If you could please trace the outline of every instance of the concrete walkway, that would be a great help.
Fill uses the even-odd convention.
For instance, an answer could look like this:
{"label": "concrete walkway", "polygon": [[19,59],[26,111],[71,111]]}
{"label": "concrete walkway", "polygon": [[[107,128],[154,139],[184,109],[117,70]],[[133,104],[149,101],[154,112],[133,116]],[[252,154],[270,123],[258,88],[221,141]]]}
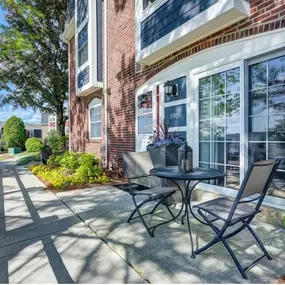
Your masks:
{"label": "concrete walkway", "polygon": [[[151,283],[276,283],[279,278],[285,275],[285,229],[280,228],[258,221],[253,226],[257,232],[272,256],[274,261],[264,259],[257,265],[247,272],[248,280],[243,279],[223,245],[219,244],[208,251],[198,256],[193,260],[190,256],[190,250],[189,237],[186,225],[175,223],[159,227],[155,233],[155,238],[150,238],[146,231],[138,219],[133,221],[129,225],[126,221],[133,207],[131,196],[127,193],[110,186],[102,186],[97,188],[58,193],[57,195],[66,204],[110,246],[138,272]],[[245,267],[261,255],[261,252],[246,230],[228,241]],[[195,243],[200,246],[213,239],[213,231],[208,227],[200,224],[191,218],[192,231]],[[169,214],[163,211],[163,206],[148,223],[155,223],[159,218]]]}
{"label": "concrete walkway", "polygon": [[135,271],[117,254],[107,245],[64,204],[50,191],[44,189],[44,185],[34,176],[23,169],[15,167],[15,160],[11,159],[0,163],[0,283],[145,283],[146,281]]}

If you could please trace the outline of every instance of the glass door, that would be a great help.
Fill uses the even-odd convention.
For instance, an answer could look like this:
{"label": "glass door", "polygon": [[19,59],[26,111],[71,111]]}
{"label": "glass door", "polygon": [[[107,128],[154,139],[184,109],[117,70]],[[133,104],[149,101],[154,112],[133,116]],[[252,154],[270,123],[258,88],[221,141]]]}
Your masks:
{"label": "glass door", "polygon": [[279,197],[285,198],[285,55],[279,57],[257,62],[248,66],[249,81],[249,90],[248,94],[249,104],[249,139],[248,150],[249,162],[259,161],[260,160],[274,158],[281,158],[281,163],[270,190],[268,194]]}
{"label": "glass door", "polygon": [[199,112],[199,163],[200,167],[209,168],[215,168],[227,173],[226,178],[215,182],[217,185],[235,189],[239,187],[240,179],[240,67],[202,77],[198,80]]}

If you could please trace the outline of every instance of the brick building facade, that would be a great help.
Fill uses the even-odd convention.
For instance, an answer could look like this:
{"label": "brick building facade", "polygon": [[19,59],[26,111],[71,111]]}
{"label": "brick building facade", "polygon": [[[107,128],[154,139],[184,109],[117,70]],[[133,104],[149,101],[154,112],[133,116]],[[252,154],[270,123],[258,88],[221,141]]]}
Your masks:
{"label": "brick building facade", "polygon": [[[143,150],[146,143],[146,139],[150,134],[145,135],[139,144],[137,102],[139,95],[151,90],[153,106],[152,114],[154,126],[162,119],[168,105],[164,101],[163,84],[166,80],[186,76],[187,88],[185,101],[187,105],[187,124],[180,129],[187,132],[186,139],[191,142],[189,127],[191,123],[191,98],[187,99],[193,93],[191,89],[192,80],[200,71],[206,74],[207,66],[209,70],[228,64],[228,70],[234,70],[230,65],[235,61],[244,61],[239,65],[232,65],[242,70],[246,61],[250,58],[265,55],[260,61],[267,60],[267,54],[276,52],[276,57],[285,55],[285,0],[244,0],[192,1],[191,8],[192,16],[181,20],[175,31],[181,26],[191,22],[192,26],[197,24],[197,29],[181,37],[158,50],[155,45],[159,46],[173,31],[166,34],[164,25],[172,26],[167,22],[176,12],[164,18],[158,12],[166,5],[170,8],[189,1],[156,0],[142,12],[138,8],[140,0],[108,0],[107,5],[107,33],[108,115],[108,168],[123,168],[121,158],[122,152],[127,151]],[[70,97],[70,137],[72,150],[77,151],[95,152],[104,158],[105,143],[104,112],[104,88],[99,87],[85,96],[78,96],[78,81],[80,69],[76,69],[76,41],[81,32],[76,33],[76,20],[73,32],[65,32],[65,37],[69,43]],[[89,104],[95,98],[101,99],[101,138],[90,138],[90,123]],[[104,70],[105,39],[104,34],[104,4],[98,4],[96,13],[103,15],[102,22],[97,27],[97,39],[102,45],[102,70]],[[222,5],[227,12],[209,20],[210,25],[204,24],[205,28],[194,22],[200,14],[207,15],[214,13],[221,13],[216,9]],[[239,159],[240,164],[239,175],[245,171],[245,161]],[[88,40],[89,54],[92,50],[92,35]],[[143,52],[138,51],[139,46],[147,45]],[[142,20],[137,19],[140,12],[148,15],[142,16]],[[102,38],[98,39],[98,29],[102,30]],[[196,60],[201,60],[201,68],[197,66]],[[285,75],[281,72],[283,77],[279,81],[285,83]],[[199,71],[192,73],[192,65]],[[185,71],[189,61],[189,73]],[[235,8],[231,9],[226,6],[231,4]],[[238,74],[242,78],[246,72]],[[197,136],[195,144],[200,144]],[[241,129],[240,138],[244,137]],[[138,45],[139,36],[142,42]],[[223,68],[217,72],[225,72]],[[148,31],[143,25],[148,25]],[[243,55],[238,56],[239,50]],[[279,152],[283,153],[283,146]],[[195,159],[199,163],[200,157]],[[211,55],[216,52],[215,58]],[[152,34],[152,28],[156,33]],[[157,55],[158,60],[153,59]],[[143,64],[140,69],[139,63]],[[168,106],[173,106],[173,102]]]}

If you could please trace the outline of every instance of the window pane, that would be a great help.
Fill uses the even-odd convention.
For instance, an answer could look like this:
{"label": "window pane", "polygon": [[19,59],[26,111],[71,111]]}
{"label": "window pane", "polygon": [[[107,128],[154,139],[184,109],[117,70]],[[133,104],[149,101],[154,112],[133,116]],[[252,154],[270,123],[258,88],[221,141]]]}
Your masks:
{"label": "window pane", "polygon": [[214,120],[213,118],[212,123],[212,132],[213,136],[212,140],[215,141],[224,141],[225,133],[225,123],[224,119],[218,119]]}
{"label": "window pane", "polygon": [[252,141],[264,141],[266,140],[267,122],[267,116],[257,116],[259,117],[255,117],[249,118],[249,140]]}
{"label": "window pane", "polygon": [[213,75],[212,78],[212,94],[215,95],[220,95],[225,94],[225,73],[218,73],[220,74]]}
{"label": "window pane", "polygon": [[267,62],[263,62],[249,66],[249,82],[250,90],[265,87],[267,86]]}
{"label": "window pane", "polygon": [[264,143],[249,143],[249,162],[254,162],[264,160],[266,160],[266,144]]}
{"label": "window pane", "polygon": [[88,24],[86,24],[82,30],[78,33],[78,49],[80,49],[88,40]]}
{"label": "window pane", "polygon": [[239,68],[234,69],[229,71],[227,71],[227,79],[226,77],[227,83],[227,93],[239,93],[240,91],[240,72]]}
{"label": "window pane", "polygon": [[223,142],[219,142],[217,143],[213,143],[212,146],[212,159],[211,161],[215,163],[224,164],[224,144]]}
{"label": "window pane", "polygon": [[235,165],[239,166],[240,154],[240,147],[239,143],[227,143],[227,161],[226,163],[230,165]]}
{"label": "window pane", "polygon": [[271,141],[285,141],[285,115],[275,115],[273,116],[269,116],[269,126],[268,139]]}
{"label": "window pane", "polygon": [[200,143],[199,146],[199,160],[202,162],[210,162],[210,143],[206,142],[208,143],[203,142],[205,143]]}
{"label": "window pane", "polygon": [[226,140],[229,141],[239,141],[240,139],[240,118],[238,117],[234,118],[227,118],[226,123],[227,121],[226,132]]}
{"label": "window pane", "polygon": [[88,14],[88,0],[77,0],[77,26],[81,26],[80,25],[86,18]]}
{"label": "window pane", "polygon": [[239,189],[240,179],[240,172],[238,167],[227,166],[226,171],[227,174],[226,179],[226,187],[236,189],[238,190]]}
{"label": "window pane", "polygon": [[250,115],[258,115],[267,114],[267,104],[266,100],[267,94],[267,88],[265,89],[263,89],[249,92],[250,103],[249,101],[250,107],[249,105],[250,112],[249,110]]}
{"label": "window pane", "polygon": [[[212,99],[213,109],[212,107],[213,117],[224,117],[225,113],[225,97],[223,96],[216,96]],[[209,116],[209,113],[206,115]]]}
{"label": "window pane", "polygon": [[279,169],[285,170],[285,144],[283,143],[269,143],[268,146],[268,157],[269,159],[274,158],[280,158],[281,160],[281,162],[279,166]]}
{"label": "window pane", "polygon": [[95,119],[96,113],[95,112],[95,108],[91,108],[90,111],[90,121],[92,122],[97,121]]}
{"label": "window pane", "polygon": [[152,112],[152,92],[149,92],[138,96],[138,106],[139,114],[142,114]]}
{"label": "window pane", "polygon": [[207,119],[209,118],[210,110],[210,100],[208,99],[204,99],[206,100],[200,100],[200,106],[199,110],[200,114],[200,119]]}
{"label": "window pane", "polygon": [[269,83],[269,86],[283,84],[285,83],[285,56],[277,58],[268,61]]}
{"label": "window pane", "polygon": [[91,138],[100,137],[101,137],[101,122],[97,122],[99,123],[91,123],[90,126],[90,132]]}
{"label": "window pane", "polygon": [[78,88],[81,88],[88,83],[89,83],[89,66],[86,68],[78,74],[77,82]]}
{"label": "window pane", "polygon": [[210,141],[210,121],[208,120],[204,121],[200,121],[200,141]]}
{"label": "window pane", "polygon": [[210,95],[211,89],[211,77],[206,77],[199,80],[199,97],[201,98],[205,98],[210,97],[211,93]]}
{"label": "window pane", "polygon": [[141,134],[152,134],[153,130],[152,118],[152,114],[148,114],[146,115],[142,115],[138,116],[138,133]]}
{"label": "window pane", "polygon": [[84,64],[84,63],[88,61],[88,42],[86,45],[81,48],[78,52],[78,67],[79,67]]}
{"label": "window pane", "polygon": [[270,87],[268,93],[269,91],[268,97],[269,95],[268,101],[269,99],[269,113],[285,113],[285,85],[281,86],[273,87]]}
{"label": "window pane", "polygon": [[238,93],[234,93],[236,94],[231,94],[226,96],[226,109],[225,107],[226,115],[227,117],[231,117],[240,116],[240,94]]}

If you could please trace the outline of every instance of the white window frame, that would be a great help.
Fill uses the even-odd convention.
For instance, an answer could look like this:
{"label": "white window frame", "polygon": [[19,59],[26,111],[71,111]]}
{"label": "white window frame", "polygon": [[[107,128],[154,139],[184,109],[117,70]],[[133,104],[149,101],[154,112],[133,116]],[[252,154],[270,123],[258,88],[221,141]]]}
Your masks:
{"label": "white window frame", "polygon": [[[89,139],[100,139],[102,138],[102,103],[100,99],[96,98],[95,98],[89,103],[88,110],[88,118],[89,134]],[[100,107],[101,109],[101,120],[99,121],[97,121],[91,122],[91,118],[90,113],[91,113],[91,109],[96,108],[96,107]],[[101,135],[99,136],[92,137],[91,134],[91,123],[99,123],[97,122],[101,122]]]}
{"label": "white window frame", "polygon": [[[99,89],[103,88],[103,82],[98,82],[97,79],[97,28],[97,1],[93,0],[88,0],[88,12],[86,17],[77,28],[77,0],[76,0],[75,17],[75,50],[76,72],[76,96],[82,96],[87,95],[92,93]],[[78,66],[78,35],[83,28],[88,24],[88,41],[87,39],[88,47],[88,60],[79,67]],[[78,88],[78,75],[88,67],[89,67],[89,82],[83,85],[82,87]]]}

